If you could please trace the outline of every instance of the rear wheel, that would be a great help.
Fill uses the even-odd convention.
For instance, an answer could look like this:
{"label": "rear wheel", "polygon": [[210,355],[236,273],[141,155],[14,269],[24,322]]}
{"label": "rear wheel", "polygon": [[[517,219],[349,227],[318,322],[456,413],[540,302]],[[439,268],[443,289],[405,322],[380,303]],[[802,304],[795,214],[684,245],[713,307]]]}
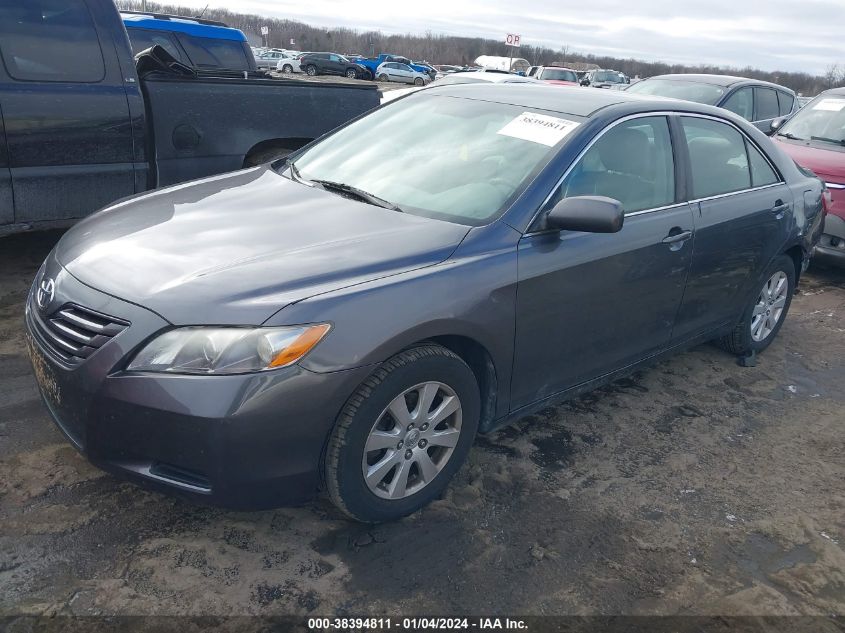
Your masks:
{"label": "rear wheel", "polygon": [[349,399],[339,417],[328,444],[325,467],[325,476],[328,492],[335,505],[352,518],[366,522],[376,522],[396,519],[416,511],[440,495],[467,456],[477,431],[480,412],[479,390],[473,372],[460,357],[439,345],[429,344],[409,349],[391,358],[367,379]]}
{"label": "rear wheel", "polygon": [[744,354],[763,351],[771,344],[782,326],[790,306],[795,287],[795,266],[793,260],[785,255],[780,255],[769,267],[764,274],[761,282],[756,287],[739,322],[732,333],[719,339],[719,345],[731,353]]}
{"label": "rear wheel", "polygon": [[377,79],[381,82],[387,82],[388,80],[388,76],[385,74],[380,74]]}
{"label": "rear wheel", "polygon": [[422,86],[424,85],[424,81],[422,78],[418,77],[414,79],[414,85],[418,86]]}
{"label": "rear wheel", "polygon": [[353,68],[352,70],[351,68],[346,70],[345,76],[350,79],[356,79],[357,77],[357,73]]}
{"label": "rear wheel", "polygon": [[312,77],[317,75],[317,68],[313,65],[307,65],[306,68],[306,73],[308,76],[312,76]]}

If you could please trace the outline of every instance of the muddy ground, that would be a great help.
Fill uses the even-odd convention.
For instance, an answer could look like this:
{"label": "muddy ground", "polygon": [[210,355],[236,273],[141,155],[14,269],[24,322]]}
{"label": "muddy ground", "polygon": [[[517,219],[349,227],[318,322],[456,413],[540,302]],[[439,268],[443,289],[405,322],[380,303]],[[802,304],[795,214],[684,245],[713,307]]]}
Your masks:
{"label": "muddy ground", "polygon": [[569,404],[544,410],[476,443],[469,460],[443,499],[402,522],[370,528],[345,521],[323,500],[298,508],[244,514],[204,507],[143,490],[97,471],[76,454],[54,427],[40,403],[23,344],[22,313],[27,286],[58,234],[44,233],[0,239],[0,613],[111,614],[619,614],[845,614],[845,274],[813,268],[803,280],[781,335],[755,368],[740,368],[731,356],[705,345]]}

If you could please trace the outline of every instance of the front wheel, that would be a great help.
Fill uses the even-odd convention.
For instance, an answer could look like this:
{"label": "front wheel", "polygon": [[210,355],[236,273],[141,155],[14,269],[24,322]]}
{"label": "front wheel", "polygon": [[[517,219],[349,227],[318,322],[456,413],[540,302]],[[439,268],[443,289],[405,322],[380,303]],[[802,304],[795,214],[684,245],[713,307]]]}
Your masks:
{"label": "front wheel", "polygon": [[282,73],[287,74],[289,74],[293,72],[293,67],[289,64],[285,64],[282,69]]}
{"label": "front wheel", "polygon": [[412,513],[439,496],[466,458],[477,431],[480,412],[479,389],[473,372],[460,357],[440,345],[426,344],[399,353],[386,362],[367,379],[348,400],[339,417],[328,444],[324,474],[329,495],[335,505],[352,518],[365,522],[389,521]]}
{"label": "front wheel", "polygon": [[425,82],[424,81],[422,78],[418,77],[414,79],[414,85],[419,86],[423,86]]}
{"label": "front wheel", "polygon": [[796,275],[794,262],[789,256],[780,255],[769,267],[764,274],[760,283],[756,286],[740,321],[732,332],[719,340],[719,345],[731,353],[742,354],[762,351],[768,347],[777,335],[787,315],[795,288]]}
{"label": "front wheel", "polygon": [[386,74],[380,74],[377,79],[381,82],[387,82],[389,78],[388,77]]}
{"label": "front wheel", "polygon": [[317,75],[317,68],[313,65],[308,65],[306,68],[306,73],[307,75],[312,77]]}
{"label": "front wheel", "polygon": [[347,78],[352,79],[356,79],[357,77],[357,72],[353,69],[348,69],[345,74]]}

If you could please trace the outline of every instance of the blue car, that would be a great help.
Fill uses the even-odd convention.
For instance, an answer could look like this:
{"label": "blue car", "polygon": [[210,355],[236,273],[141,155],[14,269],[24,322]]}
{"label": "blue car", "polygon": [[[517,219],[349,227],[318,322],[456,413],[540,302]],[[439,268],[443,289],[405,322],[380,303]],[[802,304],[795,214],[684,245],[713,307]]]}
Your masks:
{"label": "blue car", "polygon": [[253,53],[243,32],[219,22],[198,18],[139,12],[123,11],[121,15],[135,54],[159,44],[180,62],[201,70],[218,70],[255,71],[257,67]]}

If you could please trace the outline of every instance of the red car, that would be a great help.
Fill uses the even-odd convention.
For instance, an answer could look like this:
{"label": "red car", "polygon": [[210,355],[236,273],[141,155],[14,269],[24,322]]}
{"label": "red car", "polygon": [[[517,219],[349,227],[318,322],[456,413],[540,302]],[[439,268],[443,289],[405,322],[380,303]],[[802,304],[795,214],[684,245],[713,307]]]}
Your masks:
{"label": "red car", "polygon": [[572,86],[580,86],[576,71],[567,68],[557,67],[539,67],[533,76],[537,79],[550,84]]}
{"label": "red car", "polygon": [[780,147],[790,155],[796,163],[811,170],[827,183],[828,194],[826,204],[827,214],[821,239],[814,253],[815,257],[845,266],[845,87],[824,92],[799,111],[780,128],[774,137]]}
{"label": "red car", "polygon": [[814,253],[814,257],[845,266],[845,88],[837,88],[822,93],[805,106],[777,130],[774,138],[782,149],[799,165],[811,170],[827,184],[828,194],[826,200],[827,215],[824,225],[824,233]]}

